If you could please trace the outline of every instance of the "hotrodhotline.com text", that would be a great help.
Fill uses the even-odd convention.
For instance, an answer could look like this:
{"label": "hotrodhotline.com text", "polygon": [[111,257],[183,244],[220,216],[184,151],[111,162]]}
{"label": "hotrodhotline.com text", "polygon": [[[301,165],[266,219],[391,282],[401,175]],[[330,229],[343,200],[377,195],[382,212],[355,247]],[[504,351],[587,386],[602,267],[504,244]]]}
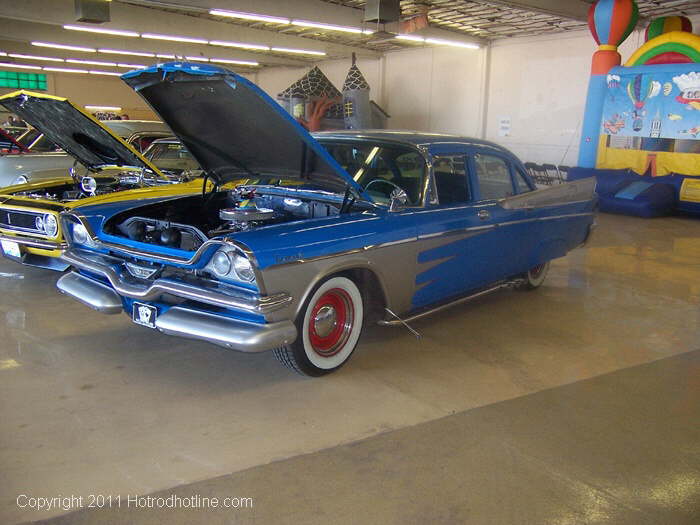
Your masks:
{"label": "hotrodhotline.com text", "polygon": [[45,497],[19,494],[16,500],[17,507],[45,511],[57,510],[68,511],[89,508],[134,508],[153,509],[208,509],[215,508],[248,509],[253,508],[253,498],[245,497],[207,497],[196,494],[191,496],[184,497],[173,494],[165,496],[113,495],[91,494],[86,496],[64,495]]}

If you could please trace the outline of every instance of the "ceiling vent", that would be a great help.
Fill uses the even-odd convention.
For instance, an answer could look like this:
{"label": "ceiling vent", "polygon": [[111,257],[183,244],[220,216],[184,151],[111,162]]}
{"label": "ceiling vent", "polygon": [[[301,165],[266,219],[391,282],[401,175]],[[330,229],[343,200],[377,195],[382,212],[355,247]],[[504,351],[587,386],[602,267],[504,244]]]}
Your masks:
{"label": "ceiling vent", "polygon": [[75,9],[76,21],[81,22],[94,23],[98,24],[108,22],[110,21],[110,2],[103,0],[75,0]]}
{"label": "ceiling vent", "polygon": [[364,22],[385,24],[393,22],[398,22],[401,13],[400,6],[400,0],[368,0],[366,3],[364,13]]}

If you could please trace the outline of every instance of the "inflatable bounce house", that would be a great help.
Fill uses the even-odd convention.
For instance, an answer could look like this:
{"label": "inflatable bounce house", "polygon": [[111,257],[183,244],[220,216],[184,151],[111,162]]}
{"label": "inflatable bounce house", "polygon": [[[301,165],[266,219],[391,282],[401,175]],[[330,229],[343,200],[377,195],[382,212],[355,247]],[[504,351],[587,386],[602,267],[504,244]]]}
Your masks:
{"label": "inflatable bounce house", "polygon": [[314,67],[302,77],[278,95],[277,100],[285,109],[310,131],[349,129],[385,129],[388,116],[370,97],[370,87],[365,78],[355,63],[354,53],[351,66],[347,74],[341,93],[323,73],[318,67]]}
{"label": "inflatable bounce house", "polygon": [[589,9],[589,27],[599,47],[593,57],[578,164],[570,173],[571,179],[596,175],[601,211],[651,217],[681,212],[700,216],[700,36],[693,34],[690,20],[679,15],[652,20],[646,30],[645,43],[631,55],[623,65],[617,49],[633,30],[637,22],[638,10],[634,0],[598,0]]}

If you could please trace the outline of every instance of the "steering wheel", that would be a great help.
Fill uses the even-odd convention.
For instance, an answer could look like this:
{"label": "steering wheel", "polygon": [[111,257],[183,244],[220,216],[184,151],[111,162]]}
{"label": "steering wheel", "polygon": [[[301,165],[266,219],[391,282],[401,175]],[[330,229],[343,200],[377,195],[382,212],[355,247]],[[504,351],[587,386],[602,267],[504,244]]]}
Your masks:
{"label": "steering wheel", "polygon": [[[364,189],[369,191],[370,186],[375,183],[384,183],[391,186],[396,190],[400,192],[405,193],[405,190],[404,190],[399,186],[391,181],[387,180],[388,179],[376,178],[378,179],[374,179],[367,184]],[[387,197],[390,197],[392,192],[391,191]]]}

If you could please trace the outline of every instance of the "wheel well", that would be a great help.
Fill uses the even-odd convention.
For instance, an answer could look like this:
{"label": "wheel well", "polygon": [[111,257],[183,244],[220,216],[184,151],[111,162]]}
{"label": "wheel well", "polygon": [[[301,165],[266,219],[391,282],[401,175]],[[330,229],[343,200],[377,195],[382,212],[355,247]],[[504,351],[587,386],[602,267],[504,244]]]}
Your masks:
{"label": "wheel well", "polygon": [[384,317],[384,310],[387,304],[383,288],[379,279],[373,271],[366,268],[355,268],[340,272],[339,275],[343,275],[351,279],[358,287],[363,298],[366,310],[365,315],[365,320],[374,323]]}

